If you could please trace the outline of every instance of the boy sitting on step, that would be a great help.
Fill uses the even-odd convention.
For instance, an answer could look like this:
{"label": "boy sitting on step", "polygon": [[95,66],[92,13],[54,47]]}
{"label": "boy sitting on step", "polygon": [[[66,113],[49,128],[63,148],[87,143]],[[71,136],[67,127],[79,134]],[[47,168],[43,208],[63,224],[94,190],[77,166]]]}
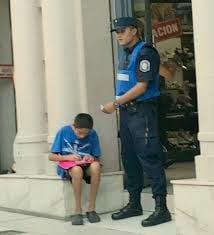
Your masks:
{"label": "boy sitting on step", "polygon": [[72,225],[83,225],[83,218],[81,204],[82,180],[83,178],[90,186],[90,190],[88,210],[86,213],[88,220],[92,223],[99,222],[100,218],[95,209],[95,205],[97,193],[100,181],[101,169],[100,163],[99,159],[101,154],[99,140],[98,136],[96,132],[93,128],[93,118],[89,114],[85,113],[81,113],[76,116],[72,125],[67,125],[61,128],[56,135],[55,139],[51,148],[51,152],[49,155],[49,160],[58,162],[57,169],[57,173],[64,179],[69,179],[72,183],[75,201],[75,212],[72,218]]}

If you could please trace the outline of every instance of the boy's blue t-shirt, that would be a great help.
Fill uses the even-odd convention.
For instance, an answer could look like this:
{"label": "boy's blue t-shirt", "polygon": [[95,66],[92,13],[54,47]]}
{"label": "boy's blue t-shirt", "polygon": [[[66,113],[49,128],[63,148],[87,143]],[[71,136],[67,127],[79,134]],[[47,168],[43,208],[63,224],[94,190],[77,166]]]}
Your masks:
{"label": "boy's blue t-shirt", "polygon": [[[63,155],[74,154],[78,154],[82,156],[89,154],[98,159],[101,154],[101,153],[98,135],[94,129],[90,130],[90,131],[86,137],[82,138],[78,138],[70,125],[67,125],[60,129],[56,135],[55,139],[52,145],[51,150],[52,153],[58,153],[63,156]],[[62,178],[66,178],[66,173],[64,169],[63,169],[59,166],[57,166],[57,172]]]}
{"label": "boy's blue t-shirt", "polygon": [[60,129],[56,135],[55,139],[51,148],[51,152],[54,153],[58,153],[62,155],[75,154],[82,156],[89,154],[93,156],[98,158],[101,154],[100,146],[99,141],[98,135],[94,129],[90,130],[87,136],[83,138],[78,138],[70,125],[67,125]]}

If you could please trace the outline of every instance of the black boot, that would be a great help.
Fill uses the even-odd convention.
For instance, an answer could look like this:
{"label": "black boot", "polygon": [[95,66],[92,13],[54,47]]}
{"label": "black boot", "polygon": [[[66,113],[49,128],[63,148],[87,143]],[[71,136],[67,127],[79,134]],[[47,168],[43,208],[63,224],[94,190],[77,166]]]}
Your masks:
{"label": "black boot", "polygon": [[155,211],[146,219],[142,221],[142,226],[146,227],[161,224],[166,222],[171,221],[171,216],[166,204],[166,198],[164,197],[159,197],[155,198]]}
{"label": "black boot", "polygon": [[129,203],[118,212],[112,214],[112,216],[111,216],[113,220],[118,220],[127,218],[135,216],[138,216],[143,214],[142,206],[141,205],[140,200],[138,201],[134,200],[130,200]]}

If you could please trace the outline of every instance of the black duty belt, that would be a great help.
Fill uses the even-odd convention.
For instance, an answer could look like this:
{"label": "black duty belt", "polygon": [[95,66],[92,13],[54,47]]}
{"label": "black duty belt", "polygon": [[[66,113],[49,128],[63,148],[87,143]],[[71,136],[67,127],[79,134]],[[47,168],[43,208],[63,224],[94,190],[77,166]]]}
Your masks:
{"label": "black duty belt", "polygon": [[152,98],[154,99],[149,99],[141,101],[134,100],[126,103],[120,106],[120,110],[130,111],[128,112],[133,113],[137,111],[137,109],[148,104],[152,104],[156,105],[157,103],[157,98]]}
{"label": "black duty belt", "polygon": [[122,107],[124,107],[137,106],[135,107],[140,106],[146,104],[156,104],[157,102],[157,98],[151,98],[153,99],[148,99],[141,101],[133,100],[122,105],[120,106]]}

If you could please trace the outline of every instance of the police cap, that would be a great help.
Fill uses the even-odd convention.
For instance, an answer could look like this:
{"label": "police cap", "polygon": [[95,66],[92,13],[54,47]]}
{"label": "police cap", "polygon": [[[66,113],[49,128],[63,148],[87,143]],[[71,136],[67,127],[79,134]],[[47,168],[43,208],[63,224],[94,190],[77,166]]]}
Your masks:
{"label": "police cap", "polygon": [[132,26],[137,28],[139,23],[138,24],[138,20],[134,17],[119,17],[121,18],[117,18],[113,20],[113,29],[110,31],[116,31],[127,27]]}

